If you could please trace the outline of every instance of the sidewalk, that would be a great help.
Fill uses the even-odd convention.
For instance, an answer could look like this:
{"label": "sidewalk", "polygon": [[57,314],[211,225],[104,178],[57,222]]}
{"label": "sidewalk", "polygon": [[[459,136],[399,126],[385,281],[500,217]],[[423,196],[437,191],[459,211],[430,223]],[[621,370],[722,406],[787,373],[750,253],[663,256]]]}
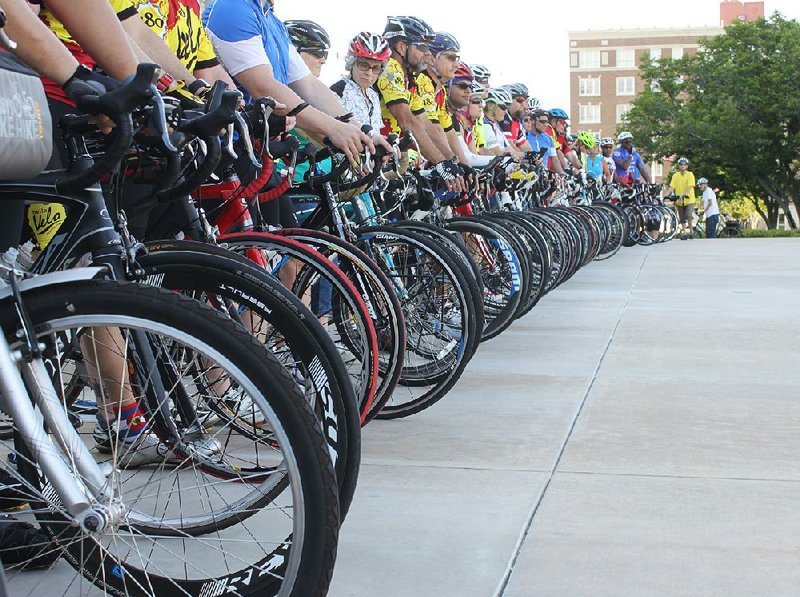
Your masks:
{"label": "sidewalk", "polygon": [[663,246],[626,248],[609,261],[591,264],[498,338],[481,347],[456,388],[435,407],[405,420],[371,423],[364,431],[364,462],[355,501],[340,536],[339,556],[330,594],[336,597],[606,595],[797,595],[800,584],[800,294],[800,242],[790,239],[674,241]]}

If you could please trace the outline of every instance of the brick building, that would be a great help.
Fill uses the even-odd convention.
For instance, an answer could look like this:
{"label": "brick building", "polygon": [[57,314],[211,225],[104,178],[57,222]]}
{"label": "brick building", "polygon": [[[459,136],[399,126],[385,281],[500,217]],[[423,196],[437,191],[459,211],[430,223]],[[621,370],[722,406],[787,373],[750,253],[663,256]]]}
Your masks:
{"label": "brick building", "polygon": [[[721,34],[724,26],[675,29],[654,28],[650,29],[569,31],[570,71],[570,113],[573,132],[587,130],[599,137],[614,137],[632,101],[643,89],[643,83],[639,75],[638,68],[643,56],[647,55],[652,59],[677,58],[696,52],[701,39]],[[764,2],[740,2],[736,0],[726,0],[720,3],[720,17],[722,26],[738,21],[750,21],[764,15]],[[664,164],[653,164],[651,169],[655,179],[661,180],[665,171]]]}

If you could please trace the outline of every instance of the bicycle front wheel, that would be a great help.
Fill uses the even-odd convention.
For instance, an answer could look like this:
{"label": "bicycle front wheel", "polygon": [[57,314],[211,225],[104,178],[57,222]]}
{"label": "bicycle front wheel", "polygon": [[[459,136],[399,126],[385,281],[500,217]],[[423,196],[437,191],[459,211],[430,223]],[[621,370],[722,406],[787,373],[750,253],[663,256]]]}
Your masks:
{"label": "bicycle front wheel", "polygon": [[[143,385],[161,383],[170,404],[181,389],[207,402],[248,400],[247,412],[234,410],[209,430],[203,449],[172,449],[146,425],[139,436],[153,440],[127,443],[114,436],[105,450],[90,429],[79,433],[106,474],[108,504],[121,504],[105,529],[91,533],[80,530],[18,437],[0,442],[0,466],[20,482],[32,515],[54,539],[53,548],[65,557],[36,577],[11,570],[9,581],[14,594],[32,594],[45,584],[66,587],[70,595],[97,594],[93,584],[110,594],[159,596],[231,593],[242,595],[317,595],[325,593],[332,574],[339,520],[336,479],[325,438],[312,410],[280,363],[240,325],[196,301],[161,289],[108,282],[87,282],[39,288],[24,293],[25,306],[43,350],[55,389],[67,388],[75,375],[88,375],[100,399],[99,408],[106,409],[122,396],[138,397]],[[158,361],[146,371],[137,370],[133,334],[147,335]],[[0,307],[2,328],[13,348],[17,342],[18,319],[8,299]],[[259,417],[258,434],[243,432],[250,417]],[[256,493],[270,498],[255,511],[250,511]],[[75,477],[80,479],[79,464],[66,457]],[[227,527],[221,529],[214,521],[225,518]],[[174,383],[165,385],[165,370]],[[230,524],[231,515],[238,516],[237,524]],[[158,529],[158,535],[142,529]]]}

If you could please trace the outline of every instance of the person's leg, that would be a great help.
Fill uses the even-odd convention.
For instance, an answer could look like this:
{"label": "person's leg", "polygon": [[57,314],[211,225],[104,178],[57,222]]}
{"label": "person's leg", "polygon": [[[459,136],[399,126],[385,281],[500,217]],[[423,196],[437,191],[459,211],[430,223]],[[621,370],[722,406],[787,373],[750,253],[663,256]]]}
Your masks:
{"label": "person's leg", "polygon": [[719,214],[717,214],[707,218],[706,222],[706,226],[707,238],[717,238],[717,228],[719,220]]}
{"label": "person's leg", "polygon": [[686,215],[687,227],[689,235],[689,239],[694,237],[694,204],[689,204],[685,207],[686,211]]}

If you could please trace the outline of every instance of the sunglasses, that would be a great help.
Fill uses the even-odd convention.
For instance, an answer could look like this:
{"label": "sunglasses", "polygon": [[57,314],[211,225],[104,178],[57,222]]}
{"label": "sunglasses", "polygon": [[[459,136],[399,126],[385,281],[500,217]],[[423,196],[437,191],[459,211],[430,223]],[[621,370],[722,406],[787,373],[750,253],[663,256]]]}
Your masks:
{"label": "sunglasses", "polygon": [[361,71],[365,72],[370,72],[374,74],[380,75],[384,68],[383,64],[372,65],[367,62],[363,60],[357,60],[355,64]]}
{"label": "sunglasses", "polygon": [[413,46],[417,48],[424,53],[428,53],[432,50],[430,50],[430,45],[426,43],[415,43],[417,42],[410,44]]}
{"label": "sunglasses", "polygon": [[523,118],[523,122],[529,123],[527,122],[533,122],[533,119],[529,117],[525,117],[527,118]]}
{"label": "sunglasses", "polygon": [[470,101],[471,104],[476,105],[482,105],[484,104],[484,100],[480,98],[472,98]]}
{"label": "sunglasses", "polygon": [[307,48],[300,51],[305,52],[319,59],[327,60],[328,56],[328,50],[324,50],[315,48]]}
{"label": "sunglasses", "polygon": [[545,124],[548,124],[549,122],[550,121],[546,118],[541,118],[537,120],[537,122]]}
{"label": "sunglasses", "polygon": [[453,86],[458,88],[464,90],[471,89],[471,84],[467,83],[458,83]]}

